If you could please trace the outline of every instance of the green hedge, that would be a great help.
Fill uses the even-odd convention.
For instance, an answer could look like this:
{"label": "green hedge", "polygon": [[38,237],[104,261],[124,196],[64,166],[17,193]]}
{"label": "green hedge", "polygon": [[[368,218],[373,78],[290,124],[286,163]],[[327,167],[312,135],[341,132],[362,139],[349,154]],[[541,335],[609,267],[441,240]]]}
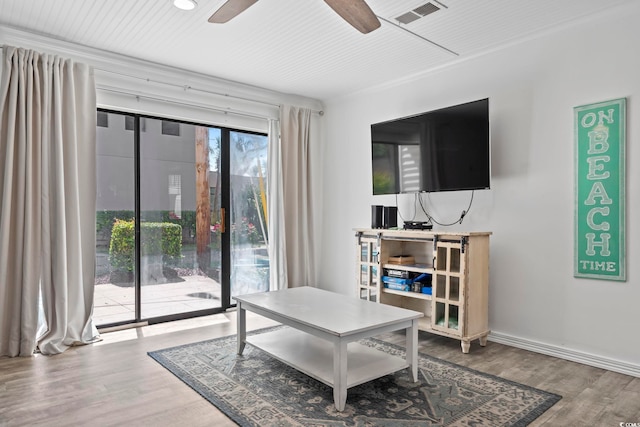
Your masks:
{"label": "green hedge", "polygon": [[134,217],[134,211],[130,210],[105,210],[101,211],[96,211],[96,231],[100,232],[104,229],[111,231],[112,227],[116,220],[132,220]]}
{"label": "green hedge", "polygon": [[[163,255],[163,261],[169,263],[176,261],[180,258],[182,245],[182,228],[179,224],[167,223],[145,222],[141,224],[141,249],[142,255]],[[109,251],[109,259],[112,266],[115,270],[133,271],[134,265],[135,236],[133,220],[115,220],[112,230]]]}
{"label": "green hedge", "polygon": [[[183,211],[180,218],[173,217],[170,211],[141,211],[141,217],[143,221],[156,222],[163,222],[177,224],[186,230],[190,230],[195,233],[196,227],[196,211]],[[134,211],[130,210],[104,210],[96,212],[96,229],[98,233],[105,228],[110,231],[116,220],[132,220],[134,217]]]}

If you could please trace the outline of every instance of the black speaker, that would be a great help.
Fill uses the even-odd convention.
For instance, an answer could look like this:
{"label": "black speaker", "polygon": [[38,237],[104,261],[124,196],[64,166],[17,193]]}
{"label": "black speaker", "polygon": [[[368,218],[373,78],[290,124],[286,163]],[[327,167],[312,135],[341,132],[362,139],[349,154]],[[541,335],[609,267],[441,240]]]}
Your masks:
{"label": "black speaker", "polygon": [[383,224],[383,206],[381,205],[372,205],[371,208],[372,208],[371,215],[371,228],[375,229],[382,228]]}
{"label": "black speaker", "polygon": [[383,209],[383,228],[387,229],[397,227],[397,207],[393,206],[385,206]]}

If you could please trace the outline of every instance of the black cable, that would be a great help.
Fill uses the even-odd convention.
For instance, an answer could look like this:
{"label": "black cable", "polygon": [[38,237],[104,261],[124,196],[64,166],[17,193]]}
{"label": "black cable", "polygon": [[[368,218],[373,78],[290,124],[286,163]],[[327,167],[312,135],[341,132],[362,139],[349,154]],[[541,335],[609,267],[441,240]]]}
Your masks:
{"label": "black cable", "polygon": [[[396,200],[395,206],[396,204],[398,214],[403,222],[407,222],[406,221],[403,217],[400,211],[398,203],[398,195],[396,192],[395,197],[395,202]],[[414,196],[414,213],[412,218],[411,221],[415,220],[416,214],[417,212],[416,201]],[[416,195],[417,197],[417,192]]]}
{"label": "black cable", "polygon": [[[456,224],[462,224],[463,218],[467,215],[471,208],[474,196],[474,191],[473,189],[469,204],[467,209],[462,211],[459,219],[451,223],[444,224],[439,222],[428,213],[425,208],[423,204],[422,197],[419,198],[420,204],[422,210],[430,221],[441,226],[452,226]],[[429,194],[426,195],[429,196]]]}

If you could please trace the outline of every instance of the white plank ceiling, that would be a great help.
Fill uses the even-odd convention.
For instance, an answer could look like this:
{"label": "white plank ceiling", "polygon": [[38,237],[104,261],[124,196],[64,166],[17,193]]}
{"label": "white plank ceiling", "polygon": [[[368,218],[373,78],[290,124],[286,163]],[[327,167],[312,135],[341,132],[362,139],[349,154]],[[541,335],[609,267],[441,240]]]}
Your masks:
{"label": "white plank ceiling", "polygon": [[[594,19],[606,10],[639,0],[451,0],[432,1],[441,9],[409,24],[399,24],[395,18],[429,1],[425,0],[367,0],[370,7],[383,20],[381,28],[369,34],[361,34],[347,24],[322,0],[262,0],[227,24],[211,24],[206,20],[225,0],[199,0],[195,11],[177,10],[170,0],[0,0],[0,26],[15,28],[99,49],[269,89],[324,100],[410,76],[535,36],[583,20]],[[434,45],[424,39],[437,43],[455,54]]]}

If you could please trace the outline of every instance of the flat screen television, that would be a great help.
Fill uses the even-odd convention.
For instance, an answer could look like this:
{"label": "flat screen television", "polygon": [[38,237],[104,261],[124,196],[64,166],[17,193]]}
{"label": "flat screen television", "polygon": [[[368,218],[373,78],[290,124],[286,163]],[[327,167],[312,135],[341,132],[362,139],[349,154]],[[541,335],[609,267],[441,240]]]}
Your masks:
{"label": "flat screen television", "polygon": [[489,125],[489,105],[488,98],[467,103],[431,111],[416,115],[371,125],[372,171],[373,195],[388,194],[486,189],[490,188],[490,148]]}

